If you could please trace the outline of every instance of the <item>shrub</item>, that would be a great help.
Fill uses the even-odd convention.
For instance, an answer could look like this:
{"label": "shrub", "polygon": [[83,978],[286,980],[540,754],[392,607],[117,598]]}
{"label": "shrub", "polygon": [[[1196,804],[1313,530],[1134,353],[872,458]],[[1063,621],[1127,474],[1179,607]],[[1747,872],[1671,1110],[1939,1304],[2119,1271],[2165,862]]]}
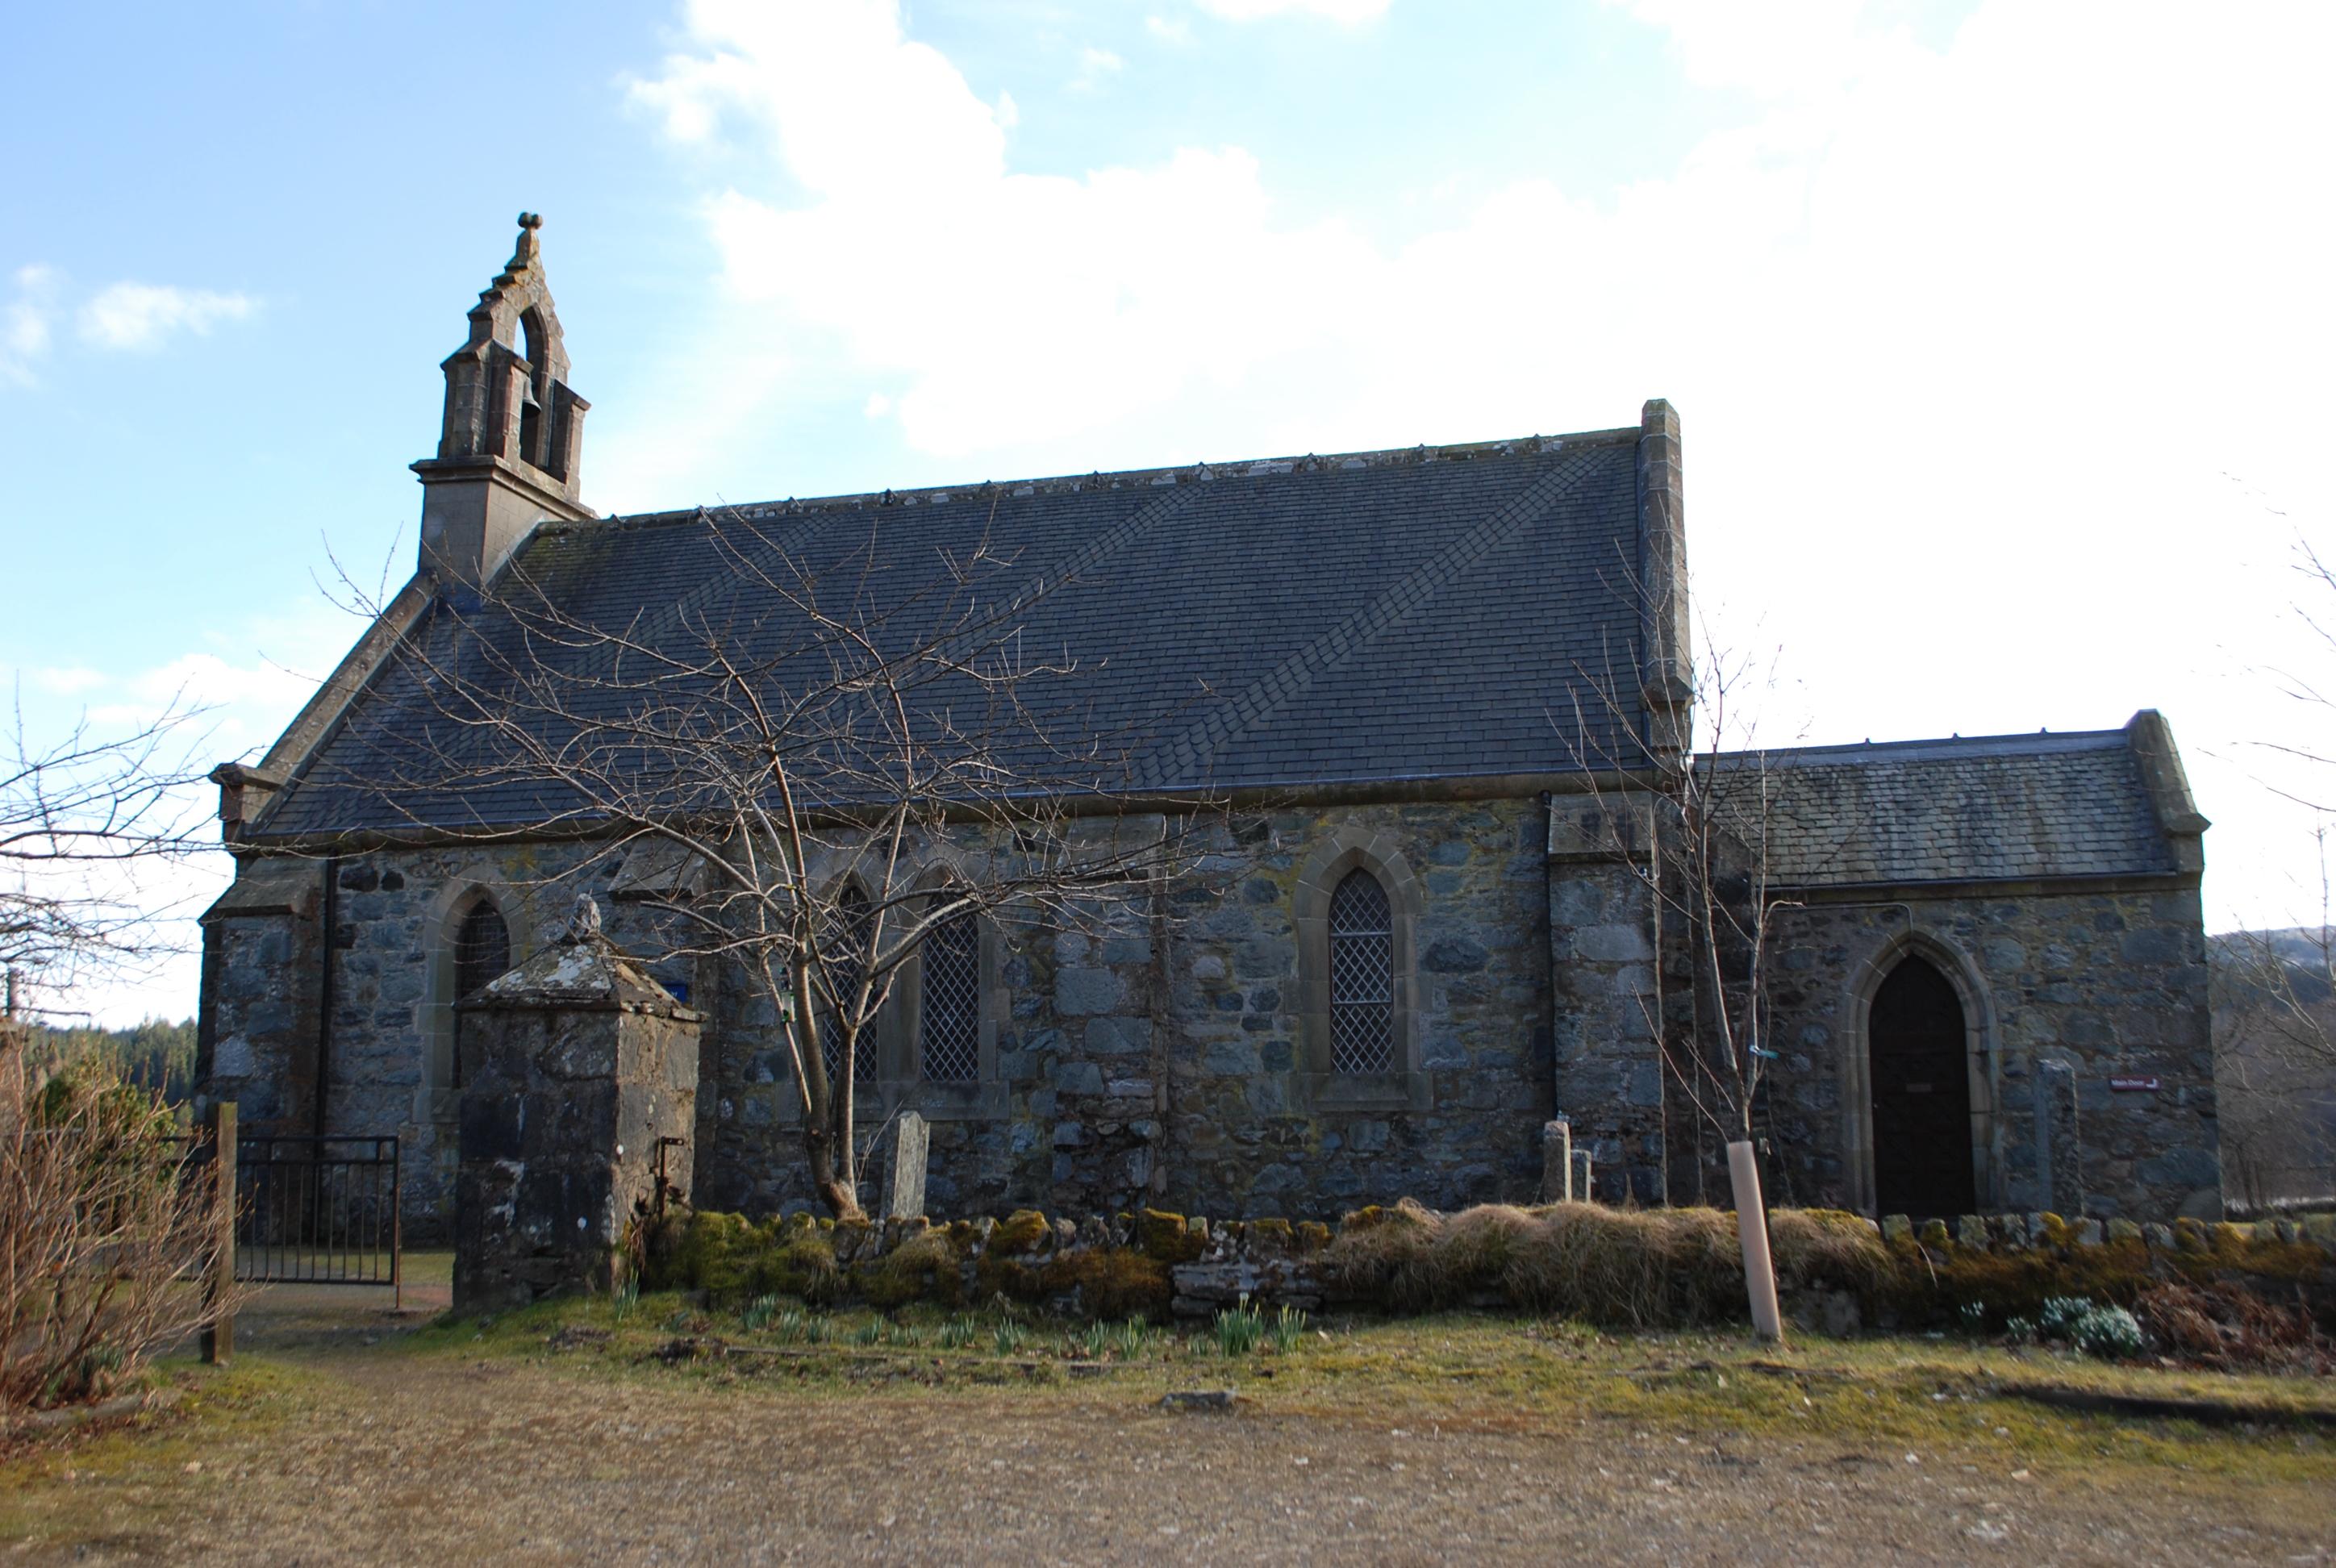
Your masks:
{"label": "shrub", "polygon": [[2203,1286],[2171,1281],[2143,1290],[2133,1310],[2146,1333],[2174,1357],[2219,1370],[2260,1368],[2323,1374],[2336,1368],[2336,1359],[2306,1309],[2278,1305],[2242,1287],[2225,1282]]}
{"label": "shrub", "polygon": [[52,1079],[35,1095],[22,1055],[22,1037],[0,1027],[0,1409],[59,1405],[102,1398],[142,1366],[149,1355],[233,1311],[238,1292],[213,1300],[187,1283],[210,1274],[221,1232],[214,1166],[189,1164],[172,1114],[157,1093],[121,1081],[99,1063]]}

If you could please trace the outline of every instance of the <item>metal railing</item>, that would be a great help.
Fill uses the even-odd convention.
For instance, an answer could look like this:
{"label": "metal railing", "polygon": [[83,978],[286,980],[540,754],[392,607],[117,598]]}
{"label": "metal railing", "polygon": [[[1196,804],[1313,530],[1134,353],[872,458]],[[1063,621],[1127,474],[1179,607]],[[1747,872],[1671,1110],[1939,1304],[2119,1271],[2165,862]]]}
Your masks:
{"label": "metal railing", "polygon": [[396,1135],[243,1135],[237,1141],[236,1279],[248,1282],[389,1286],[402,1309],[401,1144]]}

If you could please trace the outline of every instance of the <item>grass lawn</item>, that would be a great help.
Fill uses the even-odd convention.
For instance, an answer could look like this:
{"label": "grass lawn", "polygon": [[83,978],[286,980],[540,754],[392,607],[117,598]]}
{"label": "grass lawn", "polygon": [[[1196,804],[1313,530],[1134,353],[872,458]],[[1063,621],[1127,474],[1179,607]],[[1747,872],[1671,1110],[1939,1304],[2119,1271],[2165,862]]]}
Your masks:
{"label": "grass lawn", "polygon": [[[753,1324],[671,1298],[555,1302],[478,1323],[387,1319],[375,1305],[317,1290],[273,1293],[246,1313],[239,1362],[226,1371],[166,1363],[180,1404],[130,1428],[23,1448],[0,1460],[0,1545],[46,1554],[390,1560],[543,1554],[598,1558],[1300,1559],[1336,1552],[1369,1560],[1733,1555],[1773,1561],[1953,1560],[1995,1553],[2064,1561],[2312,1561],[2336,1540],[2336,1388],[2324,1381],[2193,1374],[1937,1339],[1800,1339],[1780,1349],[1734,1333],[1611,1335],[1577,1325],[1475,1316],[1294,1324],[1231,1356],[1206,1325],[1152,1332],[914,1309],[895,1316],[780,1308]],[[2037,1386],[2240,1406],[2264,1414],[2234,1425],[2069,1411],[2018,1396]],[[1163,1412],[1163,1394],[1231,1389],[1231,1412]],[[443,1261],[422,1258],[410,1296],[443,1302]]]}

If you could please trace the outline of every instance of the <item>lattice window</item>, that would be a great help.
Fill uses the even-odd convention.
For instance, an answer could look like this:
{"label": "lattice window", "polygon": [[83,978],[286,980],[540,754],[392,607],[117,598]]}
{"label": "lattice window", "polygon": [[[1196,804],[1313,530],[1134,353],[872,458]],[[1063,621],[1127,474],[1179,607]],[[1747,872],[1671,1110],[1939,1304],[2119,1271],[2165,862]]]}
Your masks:
{"label": "lattice window", "polygon": [[1385,1073],[1396,1067],[1393,1030],[1393,951],[1391,908],[1385,888],[1368,872],[1358,868],[1344,878],[1332,895],[1329,911],[1331,1065],[1339,1073]]}
{"label": "lattice window", "polygon": [[[840,930],[828,938],[825,964],[830,992],[848,1008],[857,995],[872,932],[873,916],[867,896],[855,886],[847,886],[838,899],[835,911]],[[877,1059],[874,1019],[865,1021],[854,1043],[852,1075],[857,1085],[874,1081]],[[822,1050],[832,1087],[841,1074],[842,1029],[830,1008],[822,1034]]]}
{"label": "lattice window", "polygon": [[[482,897],[465,912],[456,930],[453,947],[454,980],[453,989],[456,1001],[469,998],[511,969],[509,926],[492,902]],[[449,1068],[449,1084],[454,1087],[461,1085],[461,1047],[457,1038]],[[456,1014],[458,1033],[462,1015]]]}
{"label": "lattice window", "polygon": [[979,989],[978,931],[975,917],[969,911],[943,922],[928,936],[922,947],[920,1050],[925,1078],[934,1082],[971,1083],[978,1078]]}

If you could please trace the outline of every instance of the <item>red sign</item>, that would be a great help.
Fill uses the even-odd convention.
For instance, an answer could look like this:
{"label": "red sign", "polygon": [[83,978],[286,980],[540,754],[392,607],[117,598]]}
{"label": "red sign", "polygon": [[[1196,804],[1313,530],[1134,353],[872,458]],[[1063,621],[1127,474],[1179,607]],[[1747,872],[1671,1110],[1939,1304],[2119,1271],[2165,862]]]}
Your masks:
{"label": "red sign", "polygon": [[2154,1092],[2161,1087],[2160,1078],[2156,1076],[2112,1076],[2109,1081],[2111,1090],[2120,1092]]}

